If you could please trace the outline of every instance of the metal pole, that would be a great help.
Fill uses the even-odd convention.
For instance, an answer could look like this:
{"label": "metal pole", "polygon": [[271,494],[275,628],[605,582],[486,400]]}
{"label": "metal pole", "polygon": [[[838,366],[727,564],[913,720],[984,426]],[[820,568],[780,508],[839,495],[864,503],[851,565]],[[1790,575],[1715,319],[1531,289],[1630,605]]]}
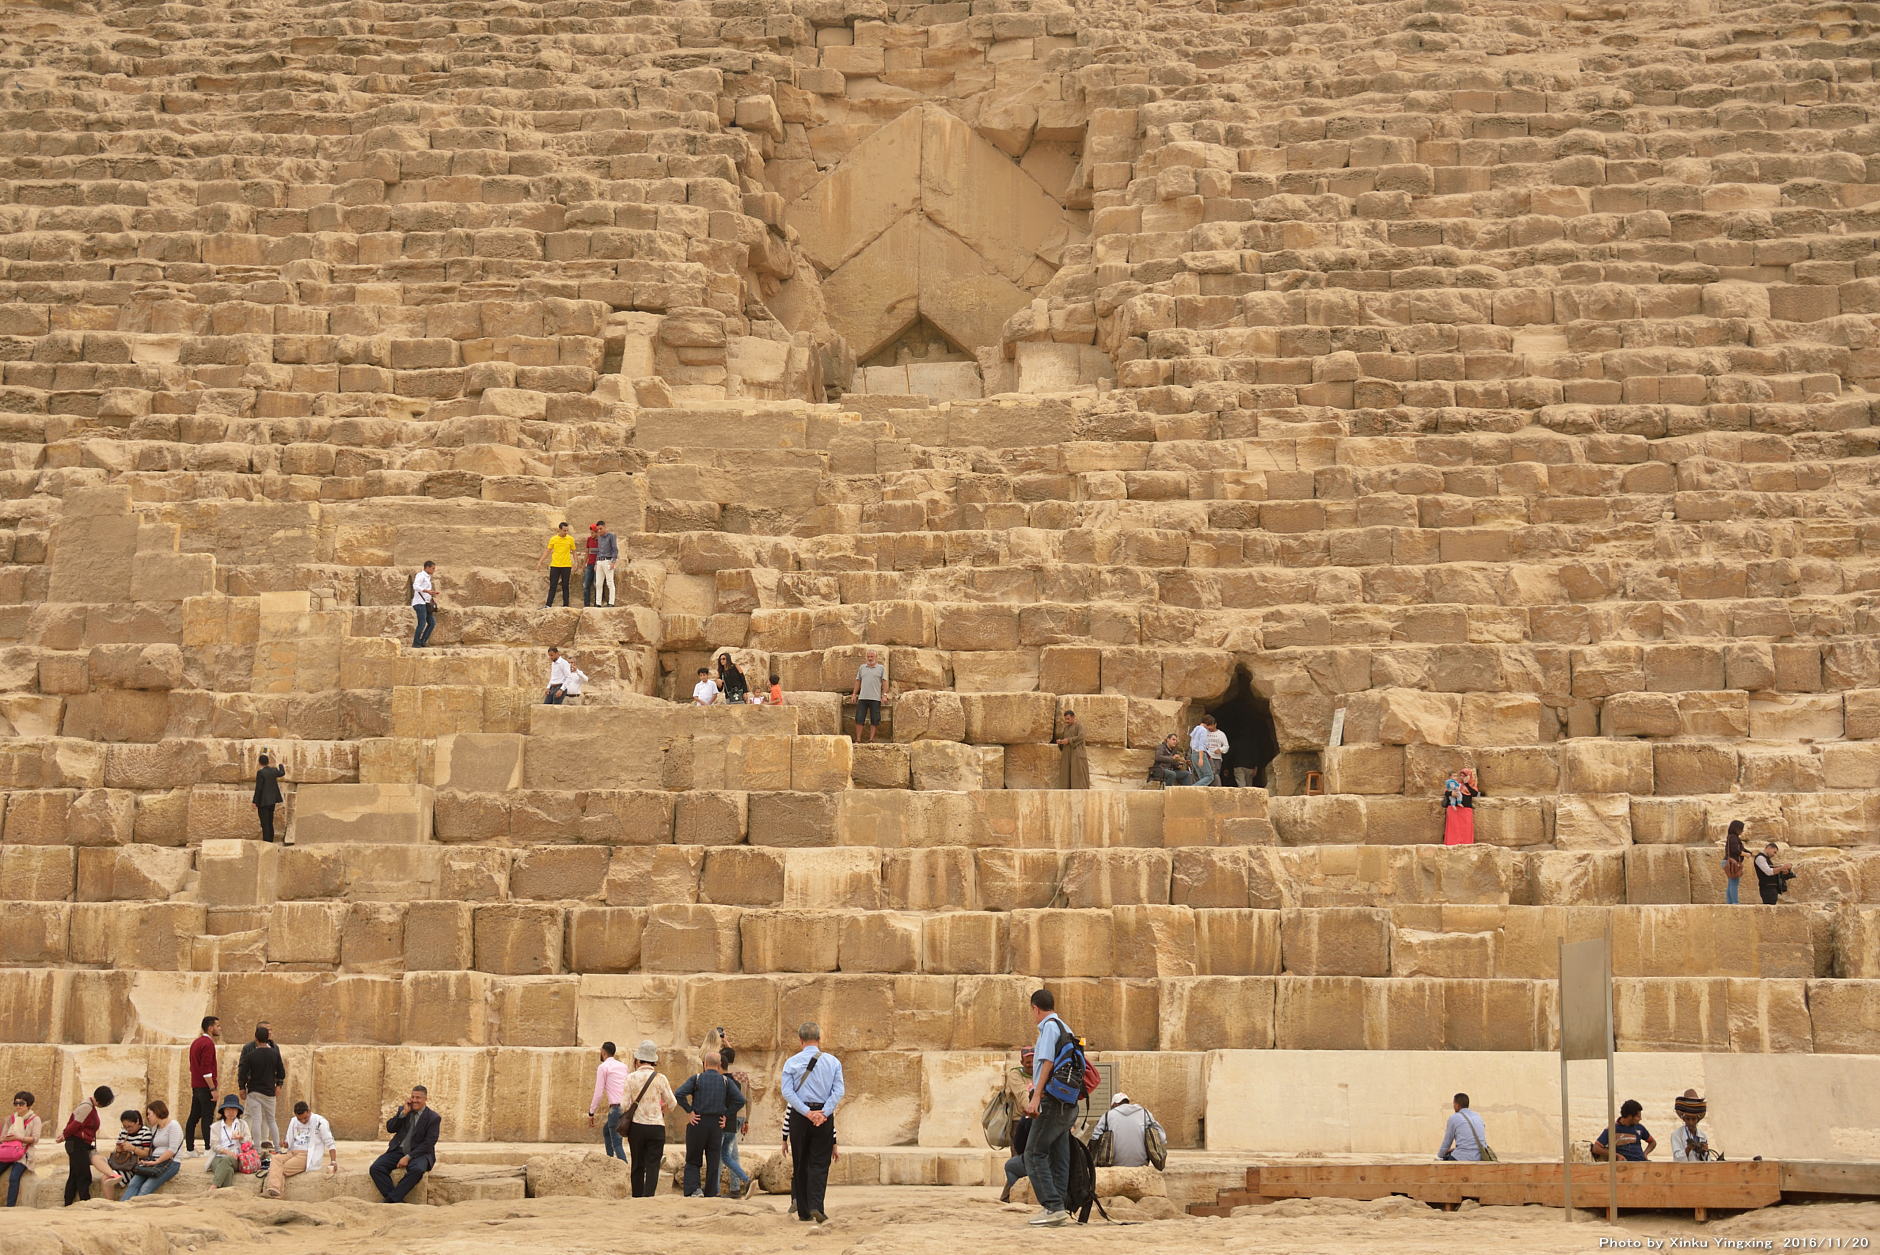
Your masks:
{"label": "metal pole", "polygon": [[1565,937],[1557,938],[1558,973],[1557,982],[1561,994],[1557,998],[1558,1009],[1561,1013],[1560,1067],[1563,1203],[1566,1221],[1571,1222],[1578,1220],[1573,1208],[1573,1192],[1570,1147],[1571,1143],[1569,1089],[1569,1071],[1565,1036],[1564,961]]}
{"label": "metal pole", "polygon": [[1605,926],[1604,1000],[1608,1114],[1607,1156],[1609,1167],[1609,1188],[1608,1223],[1618,1224],[1618,1160],[1616,1124],[1616,1089],[1614,1060],[1615,1048],[1611,946],[1611,922],[1609,912]]}

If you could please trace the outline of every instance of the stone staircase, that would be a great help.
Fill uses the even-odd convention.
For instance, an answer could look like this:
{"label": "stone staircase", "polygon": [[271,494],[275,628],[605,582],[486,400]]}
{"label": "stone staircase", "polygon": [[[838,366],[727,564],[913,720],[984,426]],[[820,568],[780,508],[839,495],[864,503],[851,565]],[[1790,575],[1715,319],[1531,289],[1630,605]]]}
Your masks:
{"label": "stone staircase", "polygon": [[[462,1141],[578,1142],[597,1043],[658,1040],[670,1072],[718,1025],[769,1076],[802,1019],[821,1019],[850,1069],[844,1144],[885,1149],[878,1181],[983,1179],[977,1116],[1042,981],[1179,1148],[1256,1149],[1269,1134],[1241,1116],[1251,1052],[1545,1052],[1554,1045],[1554,940],[1612,933],[1622,1051],[1773,1058],[1793,1080],[1872,1064],[1880,1021],[1880,456],[1873,4],[1606,3],[1543,17],[1499,1],[819,4],[444,3],[326,0],[281,12],[214,5],[12,4],[0,22],[0,904],[0,1061],[48,1109],[94,1084],[175,1100],[198,1016],[219,1012],[235,1040],[264,1017],[287,1044],[291,1083],[351,1139],[370,1136],[387,1093],[422,1075]],[[870,183],[868,138],[920,108],[925,145],[956,142],[1062,221],[1062,239],[1002,265],[997,343],[965,345],[988,396],[882,394],[851,344],[838,329],[877,325],[862,254],[817,251],[871,220],[935,222],[946,162]],[[605,519],[622,538],[615,608],[541,607],[540,545],[557,522]],[[1154,745],[1208,709],[1229,718],[1250,788],[1162,789],[1145,780]],[[1782,906],[1723,906],[1718,846],[1732,818],[1798,866]],[[692,671],[724,648],[786,689],[783,708],[687,707]],[[883,742],[851,743],[846,693],[865,649],[882,651],[895,689]],[[248,783],[264,748],[288,763],[291,846],[258,845]],[[1442,780],[1470,765],[1484,782],[1475,847],[1440,847]],[[1095,790],[1061,792],[1054,730],[1069,709],[1086,725]],[[407,578],[437,560],[442,607],[431,649],[410,649]],[[584,706],[540,705],[551,643],[593,677]],[[922,319],[973,304],[920,270]]]}

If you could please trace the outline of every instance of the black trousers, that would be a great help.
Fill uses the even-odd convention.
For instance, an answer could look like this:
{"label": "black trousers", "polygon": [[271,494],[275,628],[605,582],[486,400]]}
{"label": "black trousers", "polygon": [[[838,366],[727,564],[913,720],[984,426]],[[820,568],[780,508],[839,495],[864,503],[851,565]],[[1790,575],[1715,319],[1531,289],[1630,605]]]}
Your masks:
{"label": "black trousers", "polygon": [[656,1191],[666,1138],[666,1131],[663,1125],[651,1125],[635,1122],[630,1124],[627,1139],[630,1161],[630,1173],[633,1197],[653,1197]]}
{"label": "black trousers", "polygon": [[212,1088],[192,1087],[192,1102],[185,1127],[186,1149],[193,1151],[195,1147],[195,1130],[200,1120],[203,1145],[208,1148],[214,1113],[214,1098]]}
{"label": "black trousers", "polygon": [[548,596],[544,606],[552,605],[556,590],[559,585],[565,608],[569,604],[571,567],[550,567],[549,574]]}
{"label": "black trousers", "polygon": [[402,1203],[408,1194],[428,1173],[433,1164],[429,1159],[414,1159],[396,1184],[390,1174],[396,1170],[398,1161],[404,1157],[399,1149],[393,1148],[380,1155],[368,1168],[369,1175],[386,1203]]}
{"label": "black trousers", "polygon": [[1776,882],[1760,882],[1758,886],[1761,902],[1766,905],[1778,905],[1780,898],[1780,891]]}
{"label": "black trousers", "polygon": [[722,1113],[712,1114],[701,1114],[696,1124],[688,1123],[686,1127],[686,1156],[684,1172],[684,1191],[687,1196],[699,1192],[701,1160],[705,1168],[703,1192],[706,1197],[716,1197],[718,1193],[725,1117]]}
{"label": "black trousers", "polygon": [[275,841],[274,816],[276,808],[275,804],[256,804],[263,841],[270,842]]}
{"label": "black trousers", "polygon": [[68,1157],[69,1170],[64,1195],[64,1203],[68,1207],[77,1201],[89,1201],[91,1197],[92,1175],[91,1162],[92,1144],[79,1137],[67,1137],[63,1143]]}
{"label": "black trousers", "polygon": [[815,1126],[800,1114],[792,1113],[790,1120],[790,1137],[792,1160],[792,1203],[798,1217],[807,1221],[816,1212],[824,1212],[826,1189],[836,1138],[833,1118]]}

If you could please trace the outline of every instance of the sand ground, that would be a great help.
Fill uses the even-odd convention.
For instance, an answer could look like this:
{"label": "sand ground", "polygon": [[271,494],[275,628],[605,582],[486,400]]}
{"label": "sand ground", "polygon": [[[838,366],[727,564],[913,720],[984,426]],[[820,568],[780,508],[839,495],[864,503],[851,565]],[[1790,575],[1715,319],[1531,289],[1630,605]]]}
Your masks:
{"label": "sand ground", "polygon": [[[1047,1246],[1068,1251],[1176,1255],[1204,1252],[1346,1253],[1360,1250],[1388,1255],[1514,1251],[1543,1255],[1634,1249],[1784,1250],[1782,1238],[1822,1243],[1788,1249],[1860,1249],[1849,1241],[1880,1238],[1880,1203],[1812,1204],[1724,1216],[1699,1227],[1687,1216],[1653,1213],[1630,1214],[1617,1229],[1590,1218],[1569,1226],[1554,1209],[1481,1207],[1445,1214],[1401,1198],[1364,1203],[1337,1200],[1293,1200],[1218,1219],[1180,1219],[1038,1231],[1025,1228],[1029,1207],[998,1204],[994,1189],[859,1187],[830,1191],[830,1224],[810,1227],[790,1218],[777,1198],[760,1196],[748,1202],[690,1200],[669,1196],[648,1200],[606,1201],[569,1197],[392,1209],[352,1200],[312,1204],[272,1203],[257,1199],[153,1200],[128,1206],[96,1202],[65,1210],[0,1212],[0,1250],[7,1255],[229,1255],[260,1250],[275,1255],[604,1255],[696,1255],[706,1251],[728,1255],[955,1255]],[[1707,1246],[1673,1246],[1673,1239],[1706,1241]]]}

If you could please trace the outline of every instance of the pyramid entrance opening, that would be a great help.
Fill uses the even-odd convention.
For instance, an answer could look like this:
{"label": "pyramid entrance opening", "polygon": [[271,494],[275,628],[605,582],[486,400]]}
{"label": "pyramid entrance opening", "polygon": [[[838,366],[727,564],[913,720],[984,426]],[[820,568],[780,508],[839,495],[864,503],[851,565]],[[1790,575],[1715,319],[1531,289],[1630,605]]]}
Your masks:
{"label": "pyramid entrance opening", "polygon": [[1199,703],[1196,718],[1202,713],[1212,714],[1230,743],[1224,763],[1226,783],[1242,787],[1263,787],[1283,794],[1301,791],[1295,781],[1274,781],[1274,775],[1289,776],[1285,759],[1279,755],[1277,731],[1269,701],[1254,686],[1247,668],[1239,667],[1226,694],[1215,702]]}

